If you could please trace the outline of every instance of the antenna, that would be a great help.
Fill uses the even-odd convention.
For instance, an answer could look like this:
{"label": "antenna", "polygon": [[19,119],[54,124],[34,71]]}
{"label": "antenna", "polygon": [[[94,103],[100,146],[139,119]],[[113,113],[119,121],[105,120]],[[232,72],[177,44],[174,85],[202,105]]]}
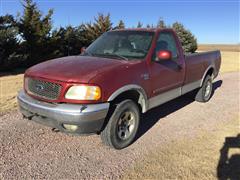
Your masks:
{"label": "antenna", "polygon": [[[68,34],[68,46],[67,44],[68,50],[68,56],[70,56],[69,43],[70,43],[69,40],[70,42],[69,36]],[[70,27],[70,18],[68,14],[68,27]]]}

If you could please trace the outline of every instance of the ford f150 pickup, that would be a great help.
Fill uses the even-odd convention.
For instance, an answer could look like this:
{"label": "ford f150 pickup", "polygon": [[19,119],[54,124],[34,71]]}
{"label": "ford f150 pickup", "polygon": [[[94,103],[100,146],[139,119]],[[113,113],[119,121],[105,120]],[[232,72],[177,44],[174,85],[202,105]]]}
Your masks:
{"label": "ford f150 pickup", "polygon": [[207,102],[211,97],[213,90],[212,81],[218,74],[220,68],[221,60],[220,51],[214,51],[185,55],[179,40],[174,31],[170,29],[126,29],[106,32],[90,45],[81,55],[65,57],[52,60],[41,63],[30,68],[25,72],[24,81],[24,90],[20,91],[18,95],[18,99],[20,110],[25,118],[35,121],[67,133],[84,134],[95,133],[100,134],[101,138],[105,144],[116,149],[121,149],[128,146],[134,141],[139,125],[141,113],[144,113],[153,108],[182,95],[194,90],[193,98],[197,101],[202,102]]}

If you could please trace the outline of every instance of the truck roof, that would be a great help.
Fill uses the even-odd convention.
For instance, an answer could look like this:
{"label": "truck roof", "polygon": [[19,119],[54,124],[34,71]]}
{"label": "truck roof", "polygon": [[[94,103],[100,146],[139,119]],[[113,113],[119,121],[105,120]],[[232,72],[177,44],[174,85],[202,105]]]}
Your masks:
{"label": "truck roof", "polygon": [[122,29],[110,30],[113,31],[139,31],[154,32],[158,32],[162,30],[174,31],[172,30],[174,29],[168,28],[125,28],[127,29]]}

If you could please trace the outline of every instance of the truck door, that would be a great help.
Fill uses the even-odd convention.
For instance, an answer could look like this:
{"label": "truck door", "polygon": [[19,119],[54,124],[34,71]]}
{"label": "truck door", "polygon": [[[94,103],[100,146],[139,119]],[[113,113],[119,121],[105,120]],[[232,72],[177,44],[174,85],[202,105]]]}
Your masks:
{"label": "truck door", "polygon": [[[178,46],[180,46],[173,32],[169,31],[161,31],[157,39],[156,45],[149,68],[151,83],[151,97],[154,97],[150,101],[150,108],[156,106],[169,100],[179,96],[181,93],[180,87],[183,85],[185,73],[184,67],[184,58],[182,54],[180,54]],[[166,50],[171,51],[172,55],[172,60],[157,60],[156,54],[161,50]]]}

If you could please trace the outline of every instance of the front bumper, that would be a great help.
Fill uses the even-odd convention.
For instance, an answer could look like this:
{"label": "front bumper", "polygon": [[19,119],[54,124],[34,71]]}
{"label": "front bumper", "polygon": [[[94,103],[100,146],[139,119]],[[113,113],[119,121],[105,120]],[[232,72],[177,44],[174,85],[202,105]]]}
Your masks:
{"label": "front bumper", "polygon": [[[56,104],[48,103],[34,99],[27,95],[23,90],[18,93],[18,99],[19,107],[21,112],[25,117],[29,119],[48,126],[54,128],[58,129],[64,132],[81,134],[96,133],[101,131],[103,124],[108,112],[109,107],[109,103],[93,104],[86,105],[72,104],[65,104],[67,103],[60,104]],[[74,130],[75,131],[64,128],[64,124],[71,125],[76,125],[78,129]]]}

